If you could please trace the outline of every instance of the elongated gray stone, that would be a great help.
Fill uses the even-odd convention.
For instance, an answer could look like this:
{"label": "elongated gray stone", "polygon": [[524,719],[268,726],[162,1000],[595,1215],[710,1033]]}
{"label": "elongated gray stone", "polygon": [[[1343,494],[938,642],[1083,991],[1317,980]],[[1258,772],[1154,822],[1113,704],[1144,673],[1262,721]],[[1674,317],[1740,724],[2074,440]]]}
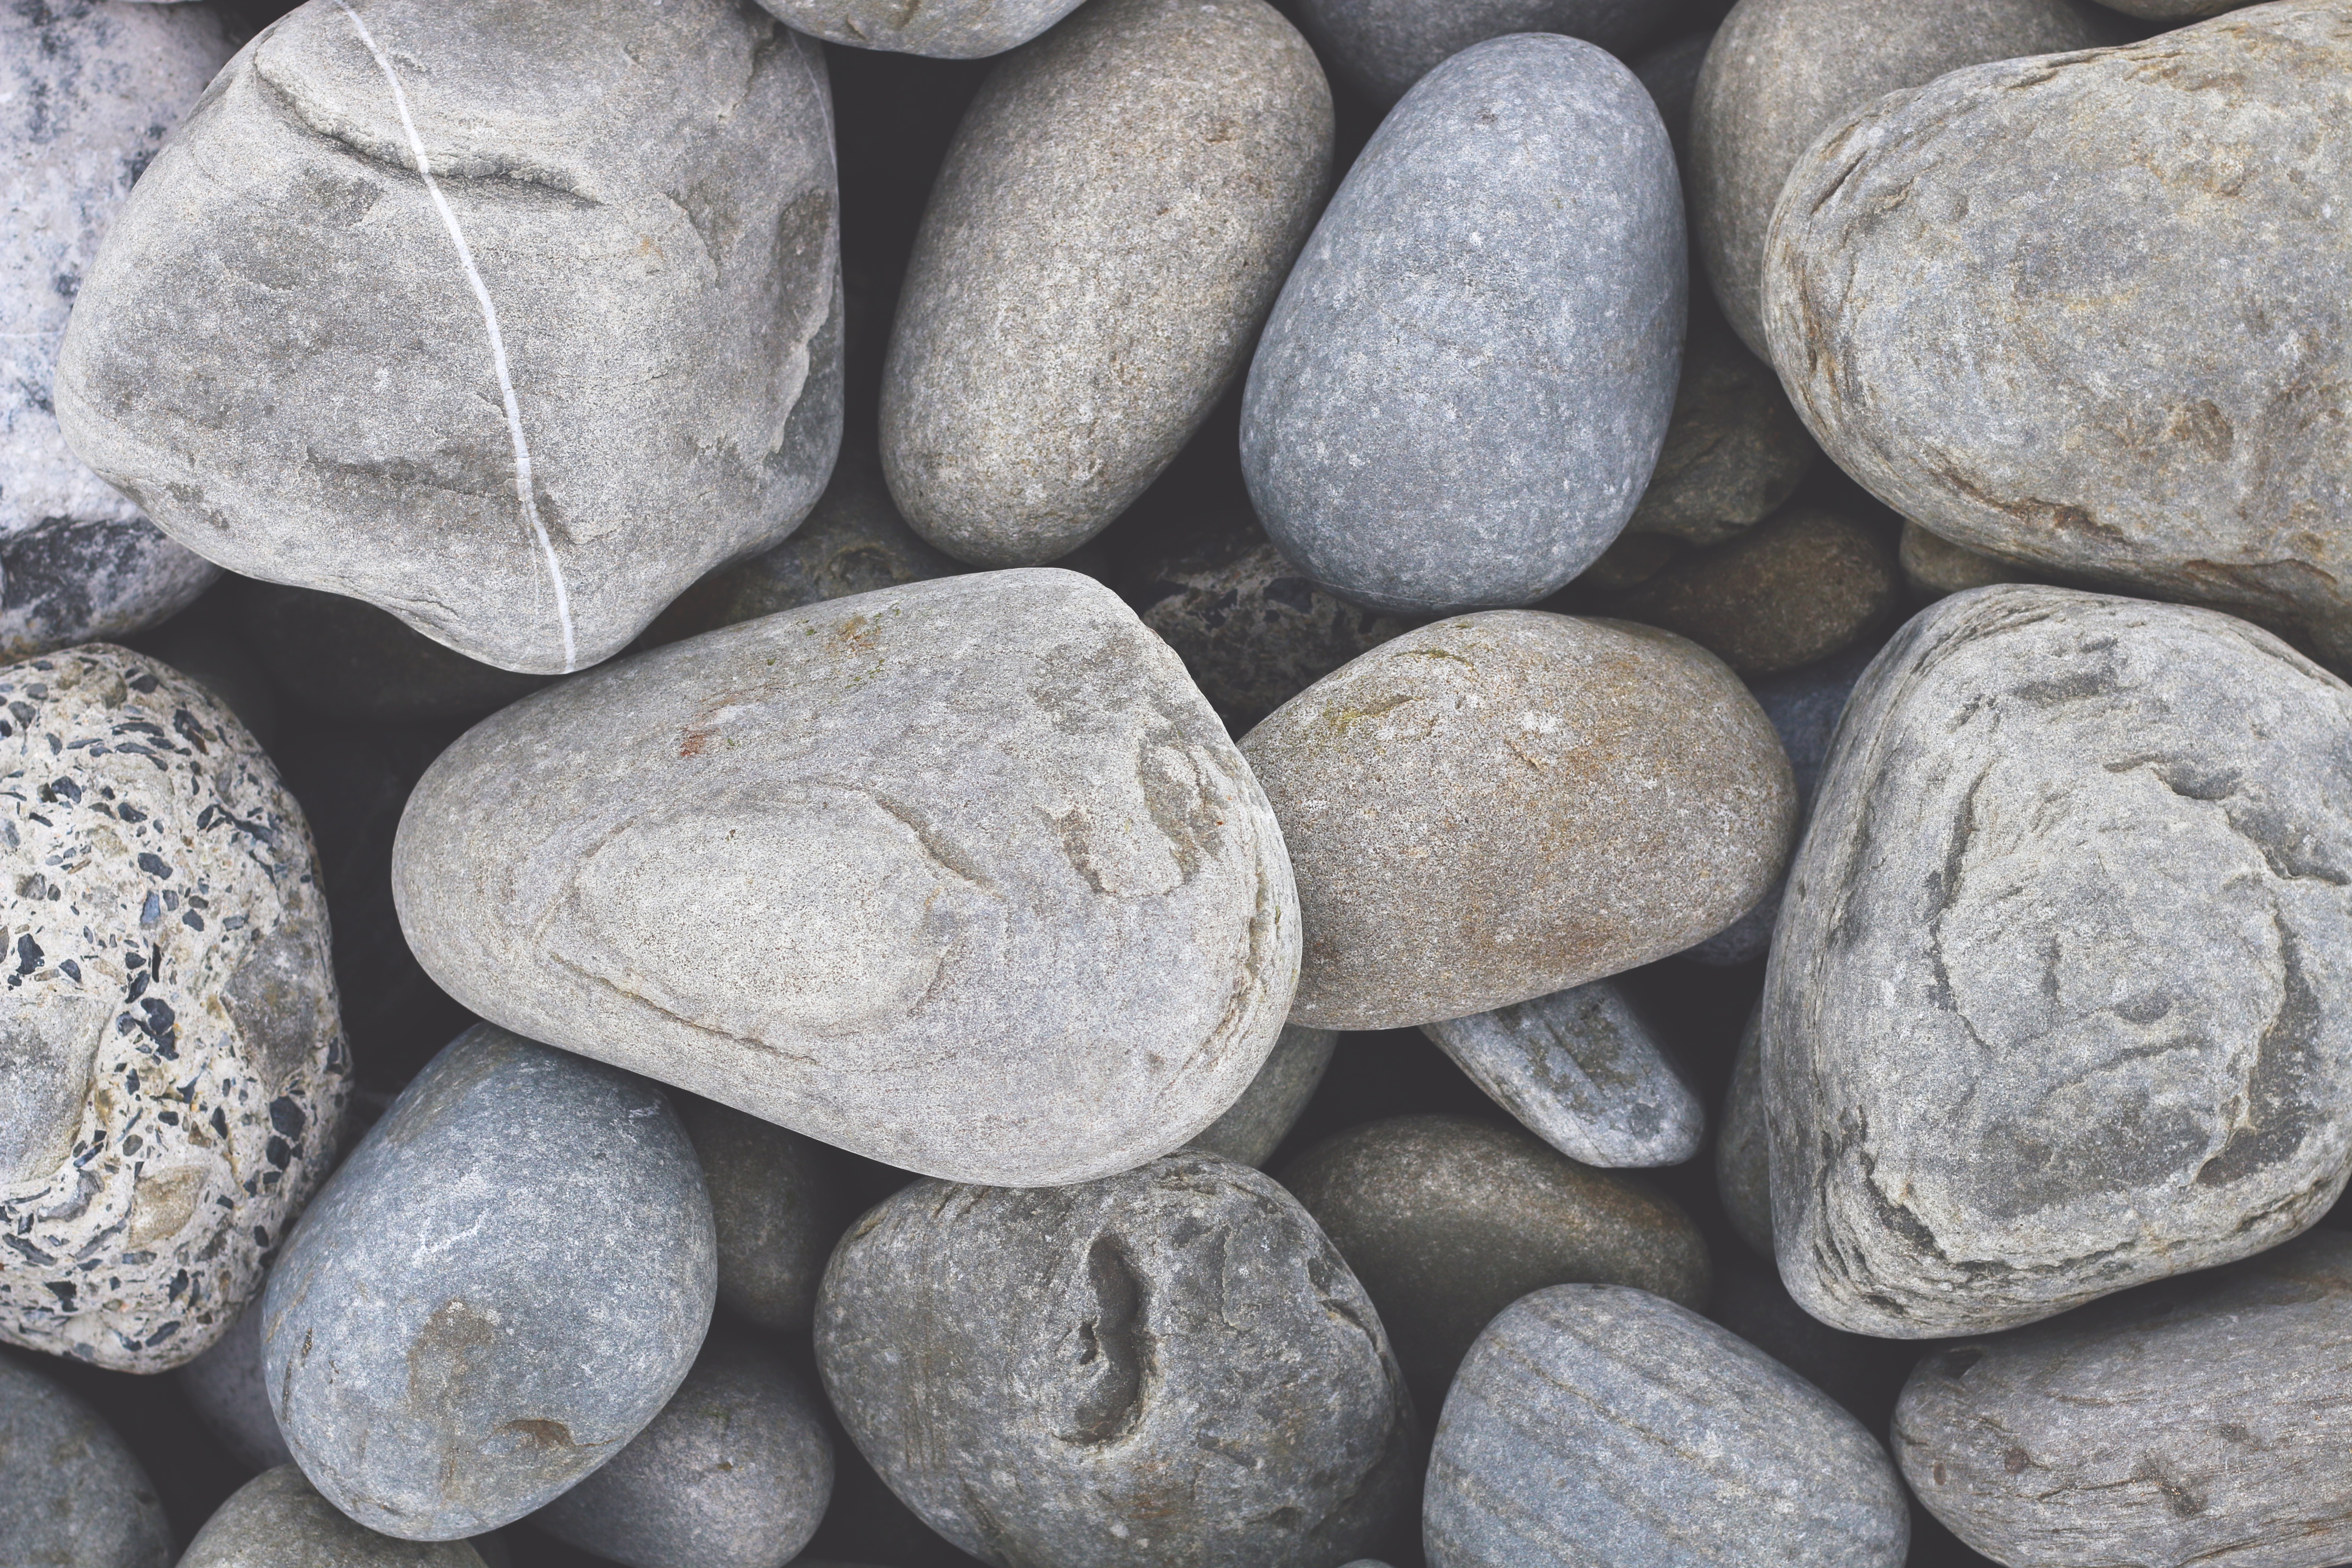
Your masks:
{"label": "elongated gray stone", "polygon": [[1082,1180],[1130,1167],[1186,1142],[1237,1100],[1263,1063],[1287,1014],[1297,966],[1298,913],[1278,826],[1249,768],[1171,652],[1109,591],[1077,574],[1043,569],[972,574],[826,602],[669,646],[540,693],[485,721],[439,758],[409,799],[394,854],[394,886],[411,947],[445,990],[484,1016],[908,1170],[1022,1186]]}
{"label": "elongated gray stone", "polygon": [[2087,58],[1980,67],[1876,104],[1832,130],[1790,175],[1767,258],[1766,301],[1774,360],[1809,427],[1843,468],[1895,509],[1951,542],[2152,596],[2210,604],[2272,626],[2339,667],[2352,659],[2351,449],[2332,432],[2352,414],[2352,341],[2336,328],[2352,266],[2334,238],[2351,191],[2352,125],[2332,110],[2352,57],[2340,7],[2321,0],[2285,0]]}
{"label": "elongated gray stone", "polygon": [[0,1357],[0,1547],[9,1561],[40,1568],[171,1568],[174,1543],[168,1521],[150,1478],[117,1434],[85,1402],[39,1373]]}
{"label": "elongated gray stone", "polygon": [[1706,1113],[1679,1071],[1620,990],[1604,980],[1506,1007],[1422,1026],[1426,1034],[1490,1097],[1557,1151],[1590,1166],[1640,1167],[1676,1164],[1697,1152],[1704,1133]]}
{"label": "elongated gray stone", "polygon": [[486,1558],[466,1541],[423,1542],[391,1538],[354,1522],[311,1486],[299,1468],[289,1464],[259,1475],[226,1500],[206,1522],[179,1562],[179,1568],[485,1568]]}
{"label": "elongated gray stone", "polygon": [[1817,1318],[1858,1331],[1906,1339],[1989,1331],[2052,1315],[2121,1288],[2242,1258],[2290,1237],[2326,1213],[2352,1166],[2352,690],[2258,627],[2206,610],[2011,584],[1955,595],[1913,619],[1874,662],[1848,702],[1790,882],[1767,985],[1761,1048],[1777,1257],[1792,1294]]}
{"label": "elongated gray stone", "polygon": [[1653,0],[1474,0],[1440,6],[1412,5],[1409,0],[1301,0],[1300,23],[1340,80],[1384,110],[1443,61],[1480,42],[1513,34],[1566,34],[1588,41],[1622,57],[1643,47],[1671,24],[1679,6]]}
{"label": "elongated gray stone", "polygon": [[1531,1294],[1507,1310],[1482,1335],[1444,1402],[1430,1467],[1423,1533],[1431,1568],[1479,1568],[1503,1563],[1605,1562],[1621,1568],[1898,1568],[1910,1534],[1903,1489],[1885,1450],[1849,1414],[1762,1352],[1695,1313],[1642,1290],[1613,1285],[1559,1285]]}
{"label": "elongated gray stone", "polygon": [[1769,1146],[1763,1103],[1760,1039],[1761,1008],[1752,1009],[1738,1043],[1731,1077],[1726,1093],[1715,1152],[1717,1189],[1726,1218],[1743,1242],[1765,1258],[1773,1257],[1774,1242],[1770,1191]]}
{"label": "elongated gray stone", "polygon": [[1598,557],[1625,526],[1651,478],[1674,405],[1687,294],[1683,211],[1669,141],[1654,104],[1631,71],[1592,45],[1552,35],[1523,35],[1475,45],[1428,75],[1385,120],[1322,216],[1269,319],[1245,385],[1241,434],[1244,469],[1255,507],[1276,545],[1309,577],[1368,606],[1421,614],[1531,603],[1553,592]]}
{"label": "elongated gray stone", "polygon": [[267,1387],[261,1338],[264,1302],[257,1295],[237,1317],[226,1334],[176,1372],[175,1378],[190,1406],[238,1464],[257,1473],[292,1463],[292,1454],[278,1428]]}
{"label": "elongated gray stone", "polygon": [[715,1247],[709,1200],[690,1143],[657,1088],[632,1076],[479,1024],[446,1048],[399,1097],[320,1192],[272,1271],[263,1310],[264,1368],[278,1426],[304,1474],[335,1507],[373,1530],[406,1540],[447,1541],[492,1530],[538,1509],[620,1452],[659,1412],[690,1369],[715,1304]]}
{"label": "elongated gray stone", "polygon": [[1319,1085],[1331,1060],[1338,1036],[1331,1031],[1292,1026],[1286,1026],[1253,1082],[1219,1119],[1192,1139],[1188,1147],[1216,1153],[1245,1165],[1262,1166],[1294,1125]]}
{"label": "elongated gray stone", "polygon": [[1080,0],[934,0],[911,6],[898,0],[760,0],[761,6],[796,31],[836,44],[944,58],[969,58],[999,54],[1028,42],[1076,7]]}
{"label": "elongated gray stone", "polygon": [[808,1329],[820,1278],[832,1248],[859,1210],[836,1153],[794,1132],[699,1097],[685,1097],[677,1103],[680,1120],[694,1145],[710,1197],[716,1234],[718,1304],[756,1327],[782,1333]]}
{"label": "elongated gray stone", "polygon": [[884,469],[908,523],[948,553],[987,566],[1036,564],[1066,555],[1110,523],[1172,459],[1235,376],[1326,189],[1333,130],[1328,87],[1307,43],[1264,0],[1097,0],[994,68],[967,111],[932,190],[902,288],[884,374],[879,417]]}
{"label": "elongated gray stone", "polygon": [[541,674],[585,668],[625,646],[668,600],[715,565],[776,542],[809,510],[831,465],[841,428],[840,292],[831,110],[820,46],[731,0],[587,0],[550,10],[477,12],[460,27],[426,0],[312,0],[267,28],[235,61],[133,191],[83,284],[57,367],[58,417],[76,452],[177,540],[238,574],[360,597],[471,658]]}
{"label": "elongated gray stone", "polygon": [[1214,1563],[1244,1568],[1341,1562],[1375,1542],[1410,1495],[1411,1405],[1379,1318],[1346,1264],[1295,1199],[1266,1175],[1213,1154],[1186,1151],[1082,1186],[1026,1190],[920,1182],[877,1205],[845,1239],[826,1274],[814,1335],[824,1384],[849,1434],[894,1490],[933,1529],[998,1568],[1035,1562],[1086,1568]]}

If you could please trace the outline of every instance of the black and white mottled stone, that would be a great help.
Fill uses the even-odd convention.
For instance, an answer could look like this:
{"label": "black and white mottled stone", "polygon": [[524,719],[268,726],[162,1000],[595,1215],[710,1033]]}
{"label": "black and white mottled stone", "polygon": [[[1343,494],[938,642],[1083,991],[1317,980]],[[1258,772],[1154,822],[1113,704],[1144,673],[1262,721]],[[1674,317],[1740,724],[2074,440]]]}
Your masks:
{"label": "black and white mottled stone", "polygon": [[1726,1091],[1715,1152],[1717,1189],[1725,1216],[1745,1245],[1764,1257],[1773,1257],[1774,1244],[1770,1190],[1769,1143],[1762,1098],[1760,1006],[1751,1011],[1737,1046],[1732,1073]]}
{"label": "black and white mottled stone", "polygon": [[1534,603],[1584,570],[1623,530],[1652,475],[1675,402],[1687,293],[1683,209],[1670,142],[1654,104],[1633,73],[1595,46],[1552,35],[1522,35],[1475,45],[1429,74],[1386,119],[1340,186],[1283,288],[1250,368],[1242,413],[1242,458],[1252,498],[1272,540],[1306,575],[1368,606],[1419,613]]}
{"label": "black and white mottled stone", "polygon": [[1620,989],[1607,981],[1599,981],[1486,1013],[1425,1025],[1422,1029],[1490,1097],[1553,1148],[1582,1163],[1601,1167],[1648,1167],[1678,1163],[1696,1152],[1704,1137],[1706,1112],[1681,1073]]}
{"label": "black and white mottled stone", "polygon": [[0,1339],[121,1372],[157,1372],[185,1363],[223,1334],[259,1288],[267,1261],[321,1175],[348,1091],[349,1067],[330,963],[327,911],[303,816],[257,743],[216,698],[166,666],[117,647],[89,645],[0,668],[0,888],[6,891],[0,1039]]}
{"label": "black and white mottled stone", "polygon": [[1079,0],[935,0],[909,6],[901,0],[759,0],[762,7],[797,31],[836,44],[935,58],[965,58],[991,56],[1019,47],[1049,28],[1077,6]]}
{"label": "black and white mottled stone", "polygon": [[1328,1068],[1339,1036],[1335,1032],[1299,1026],[1286,1026],[1252,1083],[1218,1120],[1192,1139],[1188,1147],[1220,1154],[1244,1165],[1262,1166],[1297,1121]]}
{"label": "black and white mottled stone", "polygon": [[83,279],[127,195],[184,113],[234,51],[214,5],[135,5],[107,0],[52,0],[0,13],[0,207],[8,216],[0,229],[0,657],[20,657],[75,642],[136,632],[185,606],[217,574],[209,562],[162,536],[125,497],[89,470],[67,447],[52,408],[54,360]]}
{"label": "black and white mottled stone", "polygon": [[1106,587],[1068,571],[1039,569],[965,574],[788,611],[638,656],[538,694],[482,722],[438,759],[410,798],[394,853],[394,883],[408,940],[427,971],[459,1002],[516,1031],[629,1068],[894,1166],[958,1179],[1030,1185],[1088,1179],[1134,1166],[1190,1140],[1234,1101],[1262,1066],[1290,1009],[1300,923],[1281,829],[1245,762],[1173,654]]}
{"label": "black and white mottled stone", "polygon": [[996,1568],[1042,1562],[1078,1568],[1214,1563],[1242,1568],[1340,1562],[1376,1542],[1411,1495],[1412,1408],[1379,1317],[1339,1254],[1290,1194],[1264,1174],[1213,1154],[1186,1151],[1082,1186],[1027,1190],[919,1182],[872,1210],[840,1245],[826,1276],[814,1336],[824,1384],[849,1434],[891,1487],[931,1527]]}
{"label": "black and white mottled stone", "polygon": [[179,1388],[207,1429],[225,1446],[236,1463],[257,1473],[292,1463],[293,1456],[278,1428],[265,1380],[261,1332],[264,1307],[258,1295],[240,1313],[226,1333],[174,1373]]}
{"label": "black and white mottled stone", "polygon": [[710,1197],[717,1246],[717,1300],[719,1306],[751,1325],[775,1332],[803,1332],[810,1325],[820,1279],[834,1246],[859,1212],[847,1173],[835,1152],[799,1134],[698,1096],[678,1096],[675,1107],[696,1152]]}
{"label": "black and white mottled stone", "polygon": [[288,1464],[257,1476],[226,1500],[197,1534],[177,1568],[485,1568],[486,1557],[467,1541],[424,1542],[390,1538],[354,1522],[315,1489],[297,1467]]}
{"label": "black and white mottled stone", "polygon": [[480,1025],[450,1044],[404,1092],[321,1190],[271,1272],[263,1323],[264,1368],[278,1426],[304,1474],[335,1507],[373,1530],[407,1540],[452,1540],[495,1529],[542,1506],[620,1451],[664,1406],[691,1367],[715,1305],[715,1248],[709,1204],[690,1142],[657,1087],[632,1075]]}
{"label": "black and white mottled stone", "polygon": [[793,1559],[815,1530],[831,1497],[834,1476],[832,1442],[817,1395],[779,1351],[757,1339],[721,1329],[710,1336],[685,1381],[658,1415],[619,1454],[529,1519],[531,1525],[554,1538],[628,1568],[773,1568]]}
{"label": "black and white mottled stone", "polygon": [[172,1568],[174,1542],[162,1503],[143,1467],[104,1420],[80,1398],[33,1369],[0,1356],[0,1560],[29,1568]]}
{"label": "black and white mottled stone", "polygon": [[1793,1296],[1825,1322],[1887,1338],[1986,1332],[2037,1320],[2135,1284],[2230,1261],[2285,1240],[2324,1215],[2352,1169],[2352,689],[2260,628],[2209,610],[2011,584],[1955,595],[1915,617],[1875,660],[1848,702],[1790,879],[1766,988],[1761,1049],[1777,1258]]}
{"label": "black and white mottled stone", "polygon": [[238,634],[278,685],[307,710],[333,719],[365,723],[399,723],[470,718],[505,705],[547,684],[546,679],[481,663],[417,632],[394,615],[362,600],[307,588],[240,577],[223,585],[226,609]]}
{"label": "black and white mottled stone", "polygon": [[781,540],[814,504],[835,454],[842,419],[840,279],[832,113],[821,47],[732,0],[587,0],[551,8],[474,8],[457,21],[431,0],[311,0],[266,28],[228,68],[136,186],[86,279],[57,364],[57,415],[75,451],[173,537],[235,573],[362,598],[466,656],[511,670],[550,673],[588,667],[623,647],[675,595],[714,566]]}
{"label": "black and white mottled stone", "polygon": [[933,187],[900,292],[880,392],[880,447],[890,490],[916,531],[957,558],[990,566],[1036,565],[1067,554],[1118,518],[1174,458],[1237,374],[1328,185],[1333,124],[1329,89],[1311,48],[1282,15],[1261,0],[1098,0],[993,68],[965,114]]}
{"label": "black and white mottled stone", "polygon": [[1903,1487],[1885,1452],[1853,1415],[1753,1345],[1678,1305],[1628,1286],[1570,1284],[1538,1291],[1511,1305],[1481,1335],[1447,1396],[1437,1428],[1424,1500],[1423,1540],[1431,1568],[1483,1568],[1495,1563],[1592,1562],[1624,1568],[1894,1568],[1904,1563],[1910,1527]]}
{"label": "black and white mottled stone", "polygon": [[1434,6],[1401,0],[1302,0],[1300,24],[1337,77],[1377,108],[1385,110],[1439,64],[1477,43],[1512,34],[1564,34],[1585,39],[1622,57],[1640,49],[1677,19],[1678,5],[1653,0],[1480,0]]}

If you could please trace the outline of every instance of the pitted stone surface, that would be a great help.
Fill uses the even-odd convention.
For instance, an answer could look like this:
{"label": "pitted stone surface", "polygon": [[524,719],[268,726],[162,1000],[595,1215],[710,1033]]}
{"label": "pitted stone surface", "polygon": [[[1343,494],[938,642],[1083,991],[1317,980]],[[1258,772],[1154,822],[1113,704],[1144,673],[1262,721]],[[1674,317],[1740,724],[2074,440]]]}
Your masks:
{"label": "pitted stone surface", "polygon": [[997,54],[1016,47],[1046,30],[1076,7],[1080,0],[935,0],[909,6],[901,0],[759,0],[762,6],[794,30],[835,44],[936,58],[968,58]]}
{"label": "pitted stone surface", "polygon": [[1625,58],[1664,32],[1678,6],[1652,0],[1473,0],[1443,5],[1415,5],[1410,0],[1302,0],[1300,24],[1342,81],[1383,110],[1442,62],[1477,43],[1514,34],[1565,33]]}
{"label": "pitted stone surface", "polygon": [[299,1469],[289,1463],[256,1478],[226,1500],[198,1533],[177,1568],[485,1568],[486,1560],[474,1545],[463,1541],[424,1542],[394,1539],[353,1522],[311,1486]]}
{"label": "pitted stone surface", "polygon": [[1330,1031],[1288,1025],[1251,1084],[1217,1121],[1192,1140],[1188,1147],[1221,1154],[1244,1165],[1262,1166],[1294,1125],[1321,1081],[1331,1060],[1338,1036]]}
{"label": "pitted stone surface", "polygon": [[170,1526],[149,1476],[115,1432],[85,1402],[40,1373],[0,1356],[0,1547],[8,1562],[32,1568],[172,1568],[173,1543]]}

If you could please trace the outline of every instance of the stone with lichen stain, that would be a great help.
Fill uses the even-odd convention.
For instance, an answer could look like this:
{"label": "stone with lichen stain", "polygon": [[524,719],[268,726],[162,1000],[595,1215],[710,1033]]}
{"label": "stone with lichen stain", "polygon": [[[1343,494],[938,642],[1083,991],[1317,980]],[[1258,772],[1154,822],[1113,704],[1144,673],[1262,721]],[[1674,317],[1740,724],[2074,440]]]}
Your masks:
{"label": "stone with lichen stain", "polygon": [[119,1436],[81,1399],[31,1368],[0,1356],[0,1547],[10,1563],[72,1568],[171,1568],[173,1547],[172,1530],[150,1477]]}
{"label": "stone with lichen stain", "polygon": [[156,1372],[185,1363],[222,1335],[259,1288],[265,1265],[320,1175],[348,1090],[349,1065],[330,963],[328,919],[304,818],[257,743],[211,694],[166,667],[119,647],[91,645],[0,668],[0,881],[10,892],[0,944],[8,960],[0,1025],[0,1339],[121,1371]]}
{"label": "stone with lichen stain", "polygon": [[1827,451],[1877,497],[1947,541],[2128,592],[2210,605],[2268,626],[2338,666],[2352,658],[2352,450],[2341,435],[2352,409],[2352,340],[2341,324],[2348,280],[2342,215],[2352,205],[2352,118],[2340,111],[2352,41],[2337,0],[2280,0],[2114,50],[1972,68],[1876,103],[1830,130],[1790,176],[1772,226],[1764,291],[1774,360],[1801,415]]}
{"label": "stone with lichen stain", "polygon": [[287,1463],[256,1477],[221,1504],[192,1542],[177,1568],[485,1568],[485,1560],[473,1545],[462,1541],[425,1543],[391,1539],[354,1522],[318,1492],[297,1467]]}
{"label": "stone with lichen stain", "polygon": [[1191,1139],[1238,1098],[1266,1058],[1287,1013],[1297,966],[1297,906],[1278,826],[1249,767],[1171,651],[1097,582],[1055,568],[945,577],[782,613],[644,654],[535,695],[483,721],[438,759],[409,799],[394,851],[394,887],[410,946],[442,987],[480,1015],[906,1170],[1024,1185],[1086,1180],[1139,1164]]}
{"label": "stone with lichen stain", "polygon": [[1077,7],[1077,0],[759,0],[761,6],[797,31],[838,45],[943,58],[974,58],[1001,53],[1028,42]]}
{"label": "stone with lichen stain", "polygon": [[1918,616],[1882,651],[1848,702],[1789,884],[1766,987],[1761,1048],[1776,1252],[1792,1295],[1823,1321],[1871,1334],[1911,1339],[1988,1331],[2044,1318],[2125,1287],[2239,1258],[2292,1237],[2326,1213],[2352,1165],[2352,689],[2256,626],[2209,611],[2026,584],[1957,595]]}
{"label": "stone with lichen stain", "polygon": [[842,1242],[827,1272],[815,1328],[820,1372],[843,1424],[885,1479],[934,1531],[998,1568],[1034,1563],[1279,1568],[1340,1562],[1380,1541],[1411,1497],[1411,1405],[1379,1317],[1348,1266],[1295,1198],[1265,1174],[1213,1154],[1187,1151],[1098,1182],[1039,1191],[919,1182],[872,1210]]}

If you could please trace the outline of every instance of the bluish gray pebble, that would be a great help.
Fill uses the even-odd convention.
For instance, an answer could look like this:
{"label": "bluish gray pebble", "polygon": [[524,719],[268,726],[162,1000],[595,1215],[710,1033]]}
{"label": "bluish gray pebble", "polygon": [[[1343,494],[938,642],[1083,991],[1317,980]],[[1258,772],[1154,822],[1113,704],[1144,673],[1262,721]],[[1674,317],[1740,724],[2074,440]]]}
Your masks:
{"label": "bluish gray pebble", "polygon": [[1337,1032],[1286,1025],[1256,1077],[1227,1110],[1187,1146],[1215,1152],[1246,1165],[1262,1165],[1289,1131],[1323,1079],[1339,1037]]}
{"label": "bluish gray pebble", "polygon": [[419,1542],[387,1537],[354,1522],[317,1491],[296,1466],[289,1464],[257,1476],[226,1500],[199,1531],[177,1568],[485,1568],[490,1560],[469,1541]]}
{"label": "bluish gray pebble", "polygon": [[37,1372],[0,1356],[0,1563],[21,1568],[168,1568],[174,1544],[160,1500],[143,1468],[105,1421],[81,1399]]}
{"label": "bluish gray pebble", "polygon": [[1671,26],[1681,7],[1672,0],[1453,0],[1432,5],[1423,0],[1302,0],[1297,9],[1300,24],[1337,78],[1381,109],[1388,108],[1440,63],[1479,42],[1514,34],[1559,33],[1588,40],[1620,56],[1643,47]]}
{"label": "bluish gray pebble", "polygon": [[833,1247],[863,1205],[854,1196],[839,1152],[798,1133],[700,1097],[679,1094],[676,1108],[697,1152],[710,1196],[717,1237],[718,1304],[747,1322],[779,1333],[807,1331],[820,1280]]}

